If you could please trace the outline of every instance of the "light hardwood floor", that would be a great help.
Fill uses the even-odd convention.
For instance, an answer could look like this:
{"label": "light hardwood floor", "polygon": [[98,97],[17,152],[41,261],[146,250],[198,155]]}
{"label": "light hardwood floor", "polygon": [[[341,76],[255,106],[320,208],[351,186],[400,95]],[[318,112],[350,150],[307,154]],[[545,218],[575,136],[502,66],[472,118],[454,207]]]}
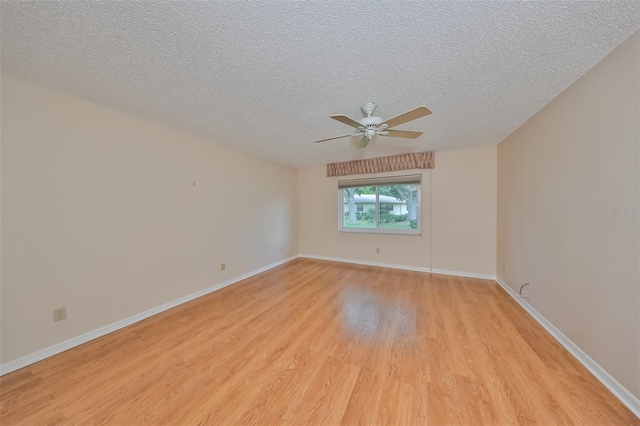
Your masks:
{"label": "light hardwood floor", "polygon": [[492,281],[452,277],[304,259],[299,259],[13,373],[0,378],[0,422],[4,424],[203,424],[467,424],[640,424],[628,410]]}

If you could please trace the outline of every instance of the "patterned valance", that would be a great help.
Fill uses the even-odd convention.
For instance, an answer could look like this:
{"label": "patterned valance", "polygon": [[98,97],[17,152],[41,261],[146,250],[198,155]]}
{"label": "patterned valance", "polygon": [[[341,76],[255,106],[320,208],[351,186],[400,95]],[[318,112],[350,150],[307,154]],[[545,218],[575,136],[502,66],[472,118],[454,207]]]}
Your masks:
{"label": "patterned valance", "polygon": [[428,152],[413,153],[369,159],[327,164],[327,177],[360,174],[366,174],[413,169],[431,169],[435,167],[435,156],[433,151]]}

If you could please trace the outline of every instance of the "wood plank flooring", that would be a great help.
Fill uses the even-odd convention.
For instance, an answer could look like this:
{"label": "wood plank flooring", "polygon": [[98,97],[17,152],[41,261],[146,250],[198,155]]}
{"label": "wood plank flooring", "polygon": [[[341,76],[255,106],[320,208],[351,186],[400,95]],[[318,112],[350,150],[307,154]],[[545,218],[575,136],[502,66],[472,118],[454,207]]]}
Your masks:
{"label": "wood plank flooring", "polygon": [[512,424],[639,424],[639,420],[493,282],[306,259],[299,259],[0,378],[0,421],[1,425],[88,424],[136,425],[141,424],[307,424],[313,425],[360,424],[431,425]]}

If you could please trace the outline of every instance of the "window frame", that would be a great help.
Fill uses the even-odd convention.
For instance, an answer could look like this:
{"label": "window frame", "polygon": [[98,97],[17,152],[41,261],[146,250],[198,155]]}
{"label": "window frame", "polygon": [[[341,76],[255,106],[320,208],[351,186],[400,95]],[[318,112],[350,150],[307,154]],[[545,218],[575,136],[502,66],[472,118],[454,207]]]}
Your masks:
{"label": "window frame", "polygon": [[[410,175],[408,176],[397,176],[355,180],[351,181],[339,181],[339,185],[337,193],[338,197],[338,231],[346,233],[376,234],[422,236],[422,175]],[[395,182],[399,179],[414,179],[415,181],[409,184],[414,184],[418,185],[416,207],[417,229],[386,229],[380,227],[380,212],[379,187],[406,184]],[[350,187],[360,187],[363,186],[376,186],[375,209],[375,228],[364,228],[344,227],[345,213],[345,206],[343,190]],[[349,182],[354,184],[348,185]],[[347,186],[343,186],[346,182]]]}

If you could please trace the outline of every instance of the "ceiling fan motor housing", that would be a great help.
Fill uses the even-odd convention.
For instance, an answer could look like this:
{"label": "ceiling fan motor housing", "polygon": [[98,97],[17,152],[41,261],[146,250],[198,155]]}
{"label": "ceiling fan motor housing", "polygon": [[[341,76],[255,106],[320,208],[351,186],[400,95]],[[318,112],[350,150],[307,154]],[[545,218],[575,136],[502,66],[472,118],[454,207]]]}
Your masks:
{"label": "ceiling fan motor housing", "polygon": [[379,117],[374,117],[370,116],[357,121],[365,127],[376,127],[381,123],[383,122],[383,119]]}
{"label": "ceiling fan motor housing", "polygon": [[378,127],[383,121],[383,119],[379,117],[371,116],[377,107],[377,104],[373,102],[369,102],[362,105],[361,110],[368,116],[358,121],[363,126],[361,131],[363,132],[365,137],[366,137],[370,140],[377,132],[379,130]]}
{"label": "ceiling fan motor housing", "polygon": [[371,116],[371,115],[375,110],[377,105],[374,103],[367,103],[362,106],[362,109],[368,116],[358,121],[363,126],[361,130],[366,138],[370,140],[381,130],[385,129],[387,125],[379,126],[383,121],[383,119],[379,117]]}

